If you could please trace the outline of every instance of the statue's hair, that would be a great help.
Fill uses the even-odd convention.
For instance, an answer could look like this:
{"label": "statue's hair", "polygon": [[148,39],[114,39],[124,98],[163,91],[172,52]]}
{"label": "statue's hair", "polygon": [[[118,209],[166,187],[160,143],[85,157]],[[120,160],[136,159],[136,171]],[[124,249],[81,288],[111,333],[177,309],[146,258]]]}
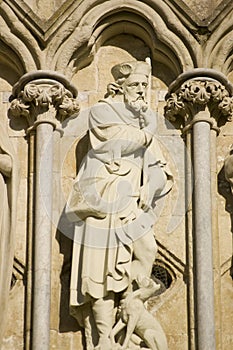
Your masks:
{"label": "statue's hair", "polygon": [[122,87],[121,87],[124,82],[126,79],[127,78],[122,78],[120,79],[115,82],[109,83],[107,86],[107,92],[105,96],[106,97],[111,96],[113,97],[118,94],[123,94]]}

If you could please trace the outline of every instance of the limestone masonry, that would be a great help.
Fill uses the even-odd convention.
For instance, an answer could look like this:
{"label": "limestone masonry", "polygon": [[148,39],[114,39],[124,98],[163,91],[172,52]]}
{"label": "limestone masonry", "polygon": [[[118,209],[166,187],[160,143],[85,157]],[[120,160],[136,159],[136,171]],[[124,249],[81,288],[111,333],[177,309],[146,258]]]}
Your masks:
{"label": "limestone masonry", "polygon": [[232,230],[233,216],[233,6],[232,0],[116,0],[0,0],[0,287],[0,350],[140,350],[233,350]]}

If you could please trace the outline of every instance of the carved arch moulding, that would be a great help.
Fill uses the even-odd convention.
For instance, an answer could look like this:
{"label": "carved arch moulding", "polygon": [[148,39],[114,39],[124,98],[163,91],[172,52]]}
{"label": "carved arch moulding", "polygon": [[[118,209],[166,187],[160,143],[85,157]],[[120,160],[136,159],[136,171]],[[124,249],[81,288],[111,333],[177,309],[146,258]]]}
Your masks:
{"label": "carved arch moulding", "polygon": [[[84,15],[67,41],[62,44],[57,51],[53,59],[53,64],[59,71],[63,65],[67,67],[65,74],[70,75],[82,66],[82,57],[89,56],[90,61],[93,58],[94,54],[103,43],[111,37],[121,34],[133,34],[144,41],[150,47],[151,55],[154,59],[167,62],[168,68],[173,71],[175,76],[184,70],[192,69],[195,61],[192,51],[192,47],[198,46],[194,39],[190,37],[187,30],[182,25],[175,29],[177,18],[165,3],[159,2],[158,8],[154,8],[145,2],[138,2],[136,6],[133,0],[115,2],[113,1],[105,2],[93,7],[88,11]],[[51,51],[55,53],[55,47],[51,47]],[[65,57],[63,52],[67,52]],[[186,42],[187,46],[182,42]]]}
{"label": "carved arch moulding", "polygon": [[226,74],[231,70],[232,63],[232,43],[228,39],[230,35],[232,22],[232,1],[219,1],[215,9],[213,8],[209,15],[204,20],[200,11],[194,17],[192,6],[188,6],[182,1],[171,0],[143,1],[124,0],[114,1],[95,1],[85,0],[81,1],[67,0],[53,5],[49,4],[43,9],[35,5],[35,1],[24,0],[3,0],[0,5],[1,42],[7,47],[7,57],[16,56],[15,64],[20,66],[18,75],[22,75],[27,72],[38,69],[49,69],[61,72],[69,78],[81,67],[91,60],[98,47],[104,43],[109,37],[124,33],[132,33],[149,44],[152,58],[156,61],[165,62],[167,68],[173,71],[174,78],[183,72],[198,67],[207,67],[219,70]]}
{"label": "carved arch moulding", "polygon": [[[24,72],[37,69],[48,69],[57,70],[70,75],[77,65],[80,56],[78,51],[86,50],[89,55],[104,32],[102,41],[109,27],[110,36],[130,31],[133,24],[138,36],[150,43],[151,52],[156,57],[161,56],[163,60],[170,60],[171,67],[176,75],[185,70],[191,69],[196,63],[194,48],[198,49],[198,43],[185,27],[179,20],[173,10],[164,1],[136,2],[131,0],[114,2],[115,1],[78,1],[64,1],[61,8],[48,19],[40,19],[29,6],[27,1],[20,1],[20,7],[18,1],[12,1],[4,0],[0,6],[3,41],[14,50],[21,60],[29,61],[24,63]],[[121,22],[125,19],[126,25],[121,26]],[[173,68],[172,61],[176,61]]]}

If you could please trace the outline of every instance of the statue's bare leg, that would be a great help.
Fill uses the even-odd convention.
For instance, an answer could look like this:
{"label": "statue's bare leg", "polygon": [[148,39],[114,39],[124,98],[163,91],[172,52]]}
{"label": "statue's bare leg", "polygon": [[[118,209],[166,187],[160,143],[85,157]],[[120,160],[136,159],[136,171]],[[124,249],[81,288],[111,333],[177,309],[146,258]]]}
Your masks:
{"label": "statue's bare leg", "polygon": [[111,292],[106,297],[98,299],[93,299],[92,304],[92,308],[95,321],[99,336],[99,342],[97,348],[99,350],[107,350],[111,349],[111,345],[110,334],[112,330],[114,322],[114,294],[115,293]]}
{"label": "statue's bare leg", "polygon": [[131,268],[132,280],[132,281],[137,280],[138,275],[139,276],[150,277],[151,275],[152,268],[154,263],[157,252],[157,245],[154,237],[154,233],[152,229],[150,231],[137,240],[134,241],[133,246],[133,252],[134,252],[132,264]]}

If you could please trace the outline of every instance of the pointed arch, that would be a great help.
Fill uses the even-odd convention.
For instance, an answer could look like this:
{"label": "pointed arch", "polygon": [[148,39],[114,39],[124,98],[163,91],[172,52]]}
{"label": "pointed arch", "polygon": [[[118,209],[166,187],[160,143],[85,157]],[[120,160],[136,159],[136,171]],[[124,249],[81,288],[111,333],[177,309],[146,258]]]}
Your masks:
{"label": "pointed arch", "polygon": [[20,21],[19,19],[8,6],[4,3],[2,3],[0,9],[0,40],[1,44],[0,51],[1,61],[5,60],[11,68],[15,73],[15,80],[17,81],[18,77],[28,72],[33,70],[40,69],[41,54],[36,41],[32,35]]}
{"label": "pointed arch", "polygon": [[208,41],[204,50],[204,55],[203,55],[206,59],[204,63],[206,67],[212,68],[222,72],[222,73],[226,75],[233,70],[233,42],[232,38],[233,24],[233,10],[231,10],[225,18],[221,20],[220,25],[216,26],[211,36]]}
{"label": "pointed arch", "polygon": [[[52,43],[50,47],[50,54],[54,52],[52,64],[52,69],[60,71],[71,77],[74,72],[80,67],[80,62],[88,58],[91,60],[93,52],[110,36],[128,32],[136,34],[140,38],[145,41],[150,48],[153,59],[167,62],[167,67],[173,71],[175,76],[196,66],[197,61],[194,52],[198,50],[198,43],[188,31],[178,20],[174,13],[171,10],[163,1],[149,2],[150,5],[145,2],[137,2],[137,7],[134,0],[121,0],[117,1],[111,0],[105,3],[96,1],[92,8],[85,13],[75,29],[62,44],[60,40],[59,48],[57,46],[55,51],[56,42]],[[64,72],[64,67],[68,68]],[[82,4],[86,3],[83,0]]]}

